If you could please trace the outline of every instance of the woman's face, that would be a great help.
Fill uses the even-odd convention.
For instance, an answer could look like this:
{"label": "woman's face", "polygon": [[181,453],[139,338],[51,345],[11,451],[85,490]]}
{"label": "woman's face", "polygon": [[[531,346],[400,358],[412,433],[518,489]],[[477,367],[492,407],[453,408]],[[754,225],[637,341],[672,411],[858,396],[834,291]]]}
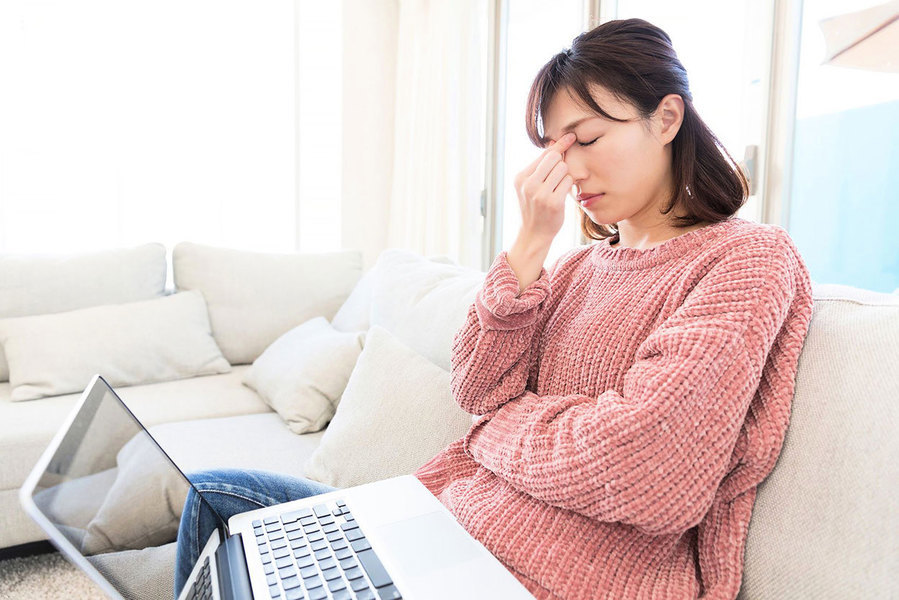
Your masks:
{"label": "woman's face", "polygon": [[658,221],[660,210],[669,200],[672,186],[670,143],[680,126],[682,110],[673,116],[661,108],[682,101],[678,95],[670,95],[663,99],[649,124],[640,121],[637,108],[618,100],[604,88],[595,85],[592,98],[613,117],[635,119],[628,122],[616,122],[594,113],[575,102],[566,88],[558,92],[550,103],[544,117],[544,136],[554,142],[570,130],[576,132],[577,140],[564,154],[564,159],[579,194],[606,194],[586,206],[579,204],[592,221],[598,224],[620,223],[624,221],[649,224]]}

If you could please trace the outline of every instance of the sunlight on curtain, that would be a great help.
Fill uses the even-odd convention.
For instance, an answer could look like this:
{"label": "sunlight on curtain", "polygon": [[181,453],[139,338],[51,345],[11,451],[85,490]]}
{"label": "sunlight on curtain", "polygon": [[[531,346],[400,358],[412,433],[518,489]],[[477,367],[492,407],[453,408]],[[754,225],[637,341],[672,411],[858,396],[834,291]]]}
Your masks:
{"label": "sunlight on curtain", "polygon": [[304,252],[327,252],[341,249],[341,181],[343,69],[342,2],[320,2],[316,0],[297,0],[299,12],[297,22],[298,83],[298,157],[297,164],[298,182],[297,250]]}
{"label": "sunlight on curtain", "polygon": [[482,227],[480,215],[480,194],[483,187],[484,152],[483,145],[484,119],[484,93],[482,16],[486,10],[483,0],[461,0],[450,2],[430,2],[422,0],[399,0],[399,23],[393,182],[390,196],[387,247],[406,248],[425,255],[444,254],[463,265],[479,268]]}

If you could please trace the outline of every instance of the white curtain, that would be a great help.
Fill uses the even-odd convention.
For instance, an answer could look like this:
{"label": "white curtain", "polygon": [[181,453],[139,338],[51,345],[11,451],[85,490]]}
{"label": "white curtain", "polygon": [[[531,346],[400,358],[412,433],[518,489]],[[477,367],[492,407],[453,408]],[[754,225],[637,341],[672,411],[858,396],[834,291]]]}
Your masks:
{"label": "white curtain", "polygon": [[425,255],[444,254],[463,265],[480,268],[481,223],[480,200],[483,178],[485,92],[483,21],[485,10],[483,0],[399,0],[399,17],[393,181],[389,202],[387,246],[407,248]]}

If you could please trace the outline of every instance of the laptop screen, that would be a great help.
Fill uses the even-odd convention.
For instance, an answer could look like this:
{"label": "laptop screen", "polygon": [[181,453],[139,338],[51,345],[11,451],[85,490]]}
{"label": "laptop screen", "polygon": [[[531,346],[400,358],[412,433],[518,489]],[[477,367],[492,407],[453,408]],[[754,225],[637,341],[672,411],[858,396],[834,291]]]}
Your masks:
{"label": "laptop screen", "polygon": [[[174,573],[175,543],[182,510],[191,484],[103,379],[97,377],[73,421],[63,436],[31,493],[34,503],[56,530],[126,598],[141,597],[140,589],[146,589],[148,598],[158,593],[158,585],[134,586],[135,573],[144,571],[148,562],[171,563],[168,572]],[[225,522],[217,514],[221,531],[228,532]]]}

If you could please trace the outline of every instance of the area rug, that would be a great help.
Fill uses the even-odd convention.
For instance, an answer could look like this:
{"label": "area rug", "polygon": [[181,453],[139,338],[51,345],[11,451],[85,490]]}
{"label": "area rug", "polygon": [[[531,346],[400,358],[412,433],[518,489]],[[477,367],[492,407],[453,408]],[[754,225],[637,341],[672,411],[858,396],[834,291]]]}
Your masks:
{"label": "area rug", "polygon": [[106,597],[101,590],[84,574],[57,552],[4,560],[0,561],[0,600],[31,600],[35,599],[56,600],[76,599],[81,600],[100,600]]}

